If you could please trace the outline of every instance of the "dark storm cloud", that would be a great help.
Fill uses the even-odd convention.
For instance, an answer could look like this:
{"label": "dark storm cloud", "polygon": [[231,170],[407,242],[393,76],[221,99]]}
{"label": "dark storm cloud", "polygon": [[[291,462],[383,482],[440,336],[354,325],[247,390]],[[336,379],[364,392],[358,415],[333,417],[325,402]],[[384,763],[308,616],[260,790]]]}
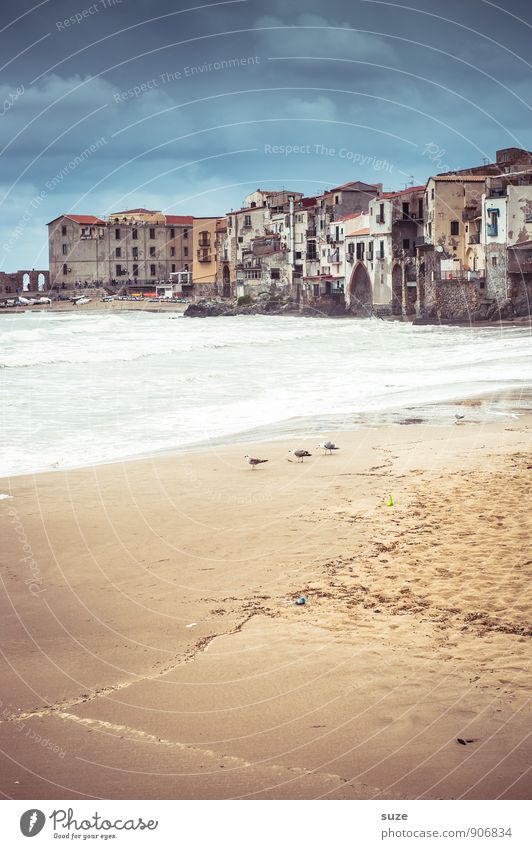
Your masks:
{"label": "dark storm cloud", "polygon": [[[422,183],[432,171],[480,162],[501,146],[530,146],[531,88],[530,14],[526,2],[490,3],[485,0],[397,3],[363,0],[300,3],[281,0],[217,3],[115,0],[25,3],[4,1],[0,37],[2,75],[0,79],[0,195],[2,207],[0,242],[3,269],[46,264],[46,221],[67,210],[105,214],[120,206],[142,205],[195,214],[222,213],[239,204],[243,195],[258,185],[291,185],[308,193],[354,178],[383,182],[387,188],[401,187],[411,179]],[[302,152],[286,156],[276,149],[297,144]],[[22,235],[14,240],[10,235],[19,222]],[[439,154],[426,156],[427,144]]]}

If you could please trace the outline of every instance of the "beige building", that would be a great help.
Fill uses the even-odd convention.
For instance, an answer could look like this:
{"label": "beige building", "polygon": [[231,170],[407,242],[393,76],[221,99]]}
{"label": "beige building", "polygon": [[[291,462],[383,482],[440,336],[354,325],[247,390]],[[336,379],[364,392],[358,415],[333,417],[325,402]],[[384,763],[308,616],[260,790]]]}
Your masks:
{"label": "beige building", "polygon": [[105,218],[89,215],[67,214],[59,216],[48,224],[50,281],[51,287],[67,289],[82,286],[129,284],[143,290],[153,288],[157,282],[169,279],[170,274],[193,270],[192,232],[194,218],[190,216],[167,215],[161,212],[140,208],[113,213]]}
{"label": "beige building", "polygon": [[216,217],[201,217],[194,219],[192,238],[192,247],[194,264],[192,281],[195,295],[213,295],[218,294],[218,272],[217,253],[218,239],[217,235],[219,224],[223,219]]}
{"label": "beige building", "polygon": [[470,243],[479,238],[479,226],[482,210],[482,196],[485,190],[486,175],[465,173],[440,175],[430,177],[426,185],[425,194],[425,210],[424,239],[425,245],[431,245],[449,260],[456,260],[462,268],[467,264],[471,254],[468,250]]}

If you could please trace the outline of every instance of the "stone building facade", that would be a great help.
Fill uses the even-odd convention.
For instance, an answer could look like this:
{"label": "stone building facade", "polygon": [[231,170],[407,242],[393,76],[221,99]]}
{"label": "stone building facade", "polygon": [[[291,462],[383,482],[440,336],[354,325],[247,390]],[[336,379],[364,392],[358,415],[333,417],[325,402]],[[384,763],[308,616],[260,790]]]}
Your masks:
{"label": "stone building facade", "polygon": [[153,288],[158,281],[168,280],[171,273],[193,270],[192,228],[194,220],[192,216],[167,215],[161,212],[140,208],[113,213],[104,219],[94,216],[71,214],[60,216],[48,224],[50,279],[52,288],[74,288],[78,285],[118,285],[128,283],[140,289]]}

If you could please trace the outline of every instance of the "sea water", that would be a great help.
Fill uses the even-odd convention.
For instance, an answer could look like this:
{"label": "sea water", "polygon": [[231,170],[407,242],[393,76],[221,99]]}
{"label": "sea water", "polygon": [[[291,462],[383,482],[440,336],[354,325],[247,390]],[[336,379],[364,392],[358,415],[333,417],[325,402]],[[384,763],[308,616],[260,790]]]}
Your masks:
{"label": "sea water", "polygon": [[249,316],[190,319],[178,314],[135,312],[30,312],[0,316],[1,475],[13,475],[55,468],[68,468],[106,462],[218,440],[231,441],[251,432],[266,439],[312,427],[314,421],[326,434],[328,423],[335,429],[405,415],[405,410],[435,408],[435,404],[478,396],[498,398],[502,390],[511,390],[515,399],[527,395],[532,382],[530,329],[525,326],[483,328],[424,326],[370,319],[319,319],[292,317]]}

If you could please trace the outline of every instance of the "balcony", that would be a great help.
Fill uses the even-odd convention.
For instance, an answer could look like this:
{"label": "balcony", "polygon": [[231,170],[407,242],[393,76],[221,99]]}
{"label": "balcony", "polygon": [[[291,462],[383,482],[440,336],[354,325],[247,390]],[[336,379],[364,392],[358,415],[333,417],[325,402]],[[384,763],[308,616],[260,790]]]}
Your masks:
{"label": "balcony", "polygon": [[209,251],[207,250],[198,250],[197,253],[197,260],[200,262],[209,263],[212,261],[212,257]]}
{"label": "balcony", "polygon": [[473,245],[480,244],[480,234],[471,234],[468,241],[470,245]]}
{"label": "balcony", "polygon": [[211,246],[211,242],[209,238],[205,239],[200,238],[198,242],[198,246],[201,248],[210,248]]}
{"label": "balcony", "polygon": [[528,274],[532,273],[532,257],[522,258],[524,259],[512,258],[509,256],[507,264],[507,269],[509,273],[514,274]]}

